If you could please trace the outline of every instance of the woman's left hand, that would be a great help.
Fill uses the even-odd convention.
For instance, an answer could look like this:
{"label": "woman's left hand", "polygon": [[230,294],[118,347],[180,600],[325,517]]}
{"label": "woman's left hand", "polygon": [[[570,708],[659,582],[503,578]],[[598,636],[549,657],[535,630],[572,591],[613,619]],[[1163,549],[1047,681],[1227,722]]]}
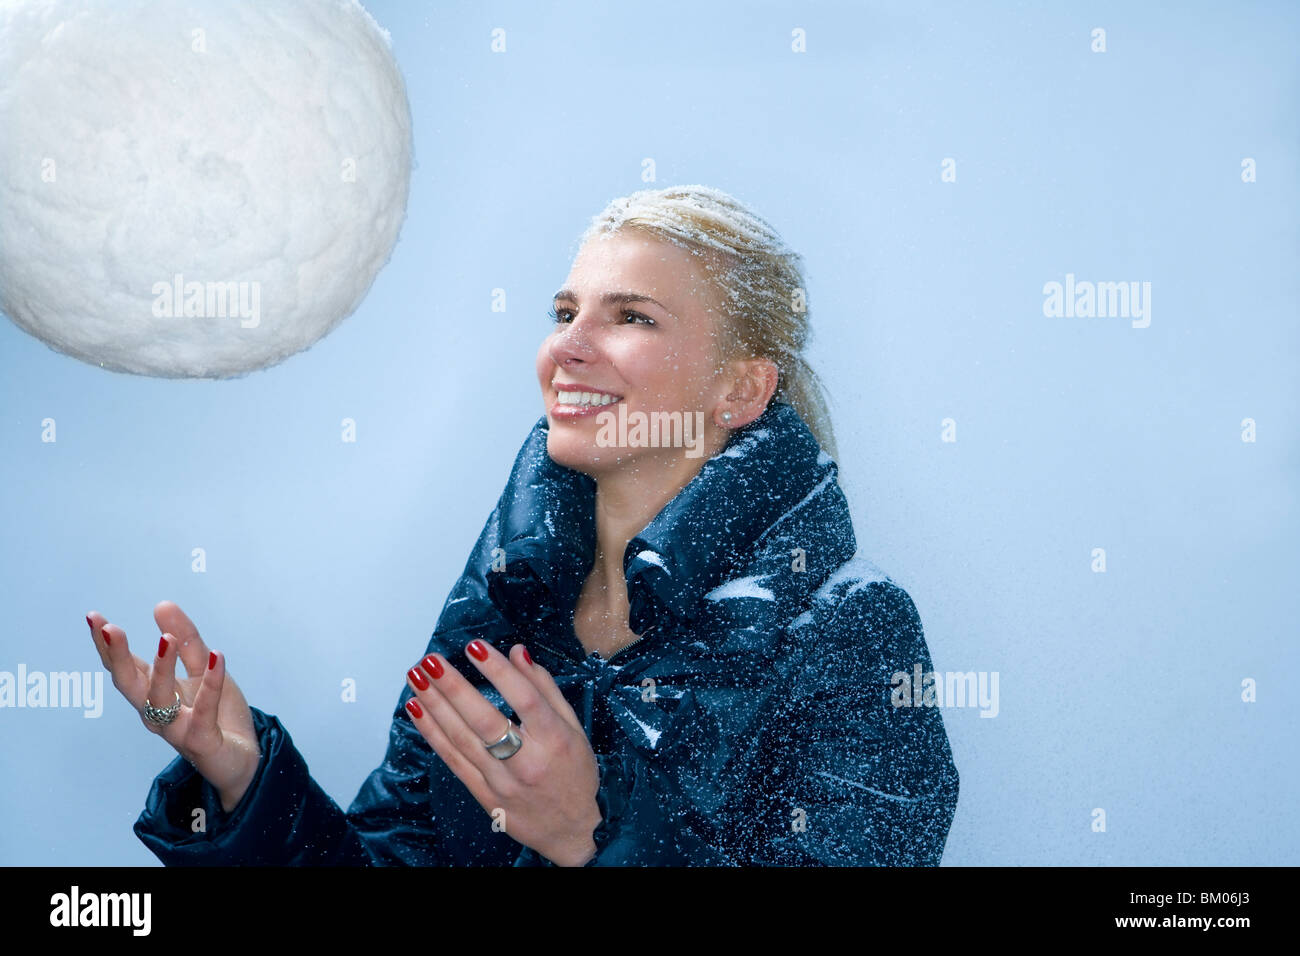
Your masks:
{"label": "woman's left hand", "polygon": [[579,720],[546,669],[532,663],[523,644],[514,646],[507,657],[483,640],[469,642],[465,651],[523,722],[514,730],[522,739],[522,747],[510,758],[497,759],[485,748],[506,734],[505,716],[440,654],[429,654],[406,677],[416,696],[407,703],[408,714],[425,739],[480,804],[516,840],[558,865],[584,866],[597,851],[592,834],[602,817],[595,798],[600,784],[597,760]]}

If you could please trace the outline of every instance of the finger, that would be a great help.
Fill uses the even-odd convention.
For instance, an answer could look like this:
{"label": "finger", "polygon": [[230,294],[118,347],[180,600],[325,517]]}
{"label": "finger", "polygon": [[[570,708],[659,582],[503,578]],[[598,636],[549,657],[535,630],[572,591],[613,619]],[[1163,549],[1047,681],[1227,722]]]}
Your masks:
{"label": "finger", "polygon": [[[104,623],[99,630],[104,640],[109,660],[109,667],[114,685],[137,710],[142,707],[148,691],[149,667],[145,662],[131,653],[125,632],[117,626]],[[110,636],[110,627],[114,630]]]}
{"label": "finger", "polygon": [[426,741],[481,805],[490,812],[500,802],[480,770],[470,762],[450,740],[426,707],[421,706],[419,699],[413,696],[406,704],[407,715]]}
{"label": "finger", "polygon": [[85,617],[90,630],[92,641],[104,667],[111,671],[108,654],[108,645],[98,630],[104,621],[102,617],[93,611]]}
{"label": "finger", "polygon": [[[487,745],[501,739],[508,726],[515,726],[440,655],[428,654],[418,669],[413,668],[407,675],[408,682],[425,712],[436,722],[454,748],[475,768],[494,791],[506,797],[513,782],[511,771],[502,768],[502,762],[487,751]],[[516,731],[526,742],[527,736],[522,727],[516,727]],[[454,695],[459,703],[457,707],[450,698]],[[465,713],[473,714],[472,720],[466,718]],[[538,749],[533,746],[530,755]]]}
{"label": "finger", "polygon": [[519,671],[530,680],[549,704],[556,714],[585,736],[586,731],[577,715],[548,671],[540,665],[534,663],[524,644],[518,644],[510,649],[509,657]]}
{"label": "finger", "polygon": [[179,656],[185,667],[188,676],[195,677],[203,675],[207,668],[210,651],[200,636],[194,624],[173,601],[161,601],[154,607],[154,616],[160,632],[173,635],[179,648]]}
{"label": "finger", "polygon": [[[557,715],[534,682],[527,677],[512,660],[484,640],[472,640],[466,647],[466,654],[478,670],[497,690],[532,733],[544,736],[558,726]],[[493,717],[479,707],[474,699],[483,696],[457,672],[454,679],[438,686],[469,725],[486,740],[498,740],[502,732],[499,712],[489,704]],[[463,701],[469,710],[460,710]]]}
{"label": "finger", "polygon": [[[175,667],[174,638],[168,634],[163,634],[160,638],[158,657],[154,660],[149,685],[147,702],[154,707],[163,708],[170,706],[175,702],[177,690],[175,678]],[[160,728],[149,723],[150,728],[161,732]]]}
{"label": "finger", "polygon": [[224,655],[217,652],[209,652],[208,666],[205,670],[194,700],[192,711],[192,733],[198,732],[200,742],[206,738],[214,738],[219,741],[221,734],[218,723],[219,704],[225,676],[225,662]]}

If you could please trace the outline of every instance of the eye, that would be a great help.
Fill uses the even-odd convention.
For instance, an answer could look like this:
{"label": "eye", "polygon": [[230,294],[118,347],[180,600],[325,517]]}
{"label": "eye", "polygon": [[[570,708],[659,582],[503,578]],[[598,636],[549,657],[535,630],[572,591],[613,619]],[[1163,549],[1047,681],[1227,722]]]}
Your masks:
{"label": "eye", "polygon": [[[621,314],[634,320],[633,324],[645,324],[649,326],[656,326],[657,322],[653,319],[631,310],[625,310]],[[555,324],[564,324],[572,319],[561,319],[561,316],[573,316],[573,310],[552,308],[547,314]]]}

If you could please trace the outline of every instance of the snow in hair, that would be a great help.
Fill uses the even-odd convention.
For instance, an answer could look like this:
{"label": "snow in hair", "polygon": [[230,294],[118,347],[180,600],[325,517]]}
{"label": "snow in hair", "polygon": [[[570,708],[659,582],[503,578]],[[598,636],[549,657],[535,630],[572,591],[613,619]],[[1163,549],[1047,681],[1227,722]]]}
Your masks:
{"label": "snow in hair", "polygon": [[806,287],[801,256],[789,247],[769,223],[726,192],[702,185],[689,185],[639,191],[613,200],[592,219],[579,243],[609,238],[626,229],[636,229],[683,248],[701,260],[702,268],[715,280],[725,312],[726,354],[771,358],[781,371],[775,399],[792,403],[827,453],[836,458],[836,447],[823,387],[803,355],[809,336]]}

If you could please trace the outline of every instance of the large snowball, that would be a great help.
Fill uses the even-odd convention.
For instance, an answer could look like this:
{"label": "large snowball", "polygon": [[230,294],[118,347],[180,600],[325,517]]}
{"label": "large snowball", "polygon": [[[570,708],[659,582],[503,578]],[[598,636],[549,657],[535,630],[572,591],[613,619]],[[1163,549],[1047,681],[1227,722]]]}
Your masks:
{"label": "large snowball", "polygon": [[225,377],[269,366],[313,344],[356,308],[392,251],[404,215],[410,174],[410,113],[403,81],[384,33],[356,0],[0,0],[0,309],[26,330],[62,352],[109,369],[169,377]]}

